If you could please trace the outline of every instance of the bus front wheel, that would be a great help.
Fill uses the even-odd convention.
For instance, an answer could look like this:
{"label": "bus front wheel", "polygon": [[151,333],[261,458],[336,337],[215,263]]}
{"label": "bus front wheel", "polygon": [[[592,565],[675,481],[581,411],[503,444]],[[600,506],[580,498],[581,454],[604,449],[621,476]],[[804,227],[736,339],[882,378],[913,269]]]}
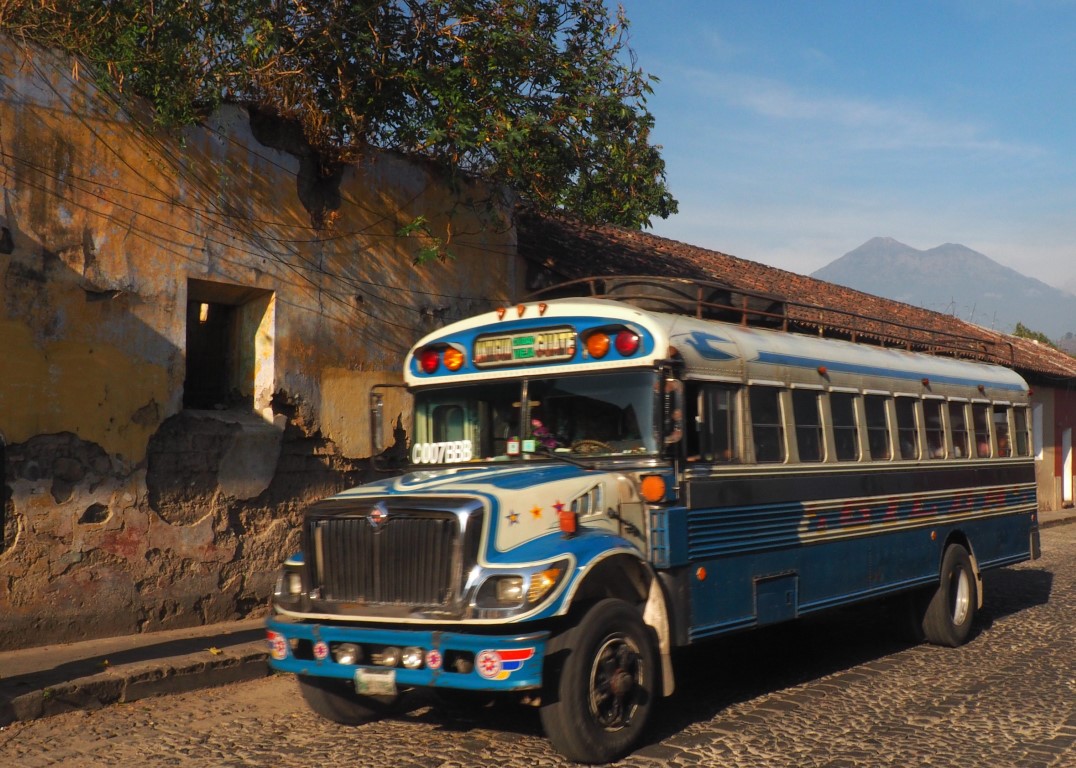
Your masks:
{"label": "bus front wheel", "polygon": [[576,762],[597,763],[610,762],[630,750],[638,741],[652,710],[658,684],[657,656],[651,632],[636,609],[620,599],[605,599],[592,606],[569,633],[565,645],[570,651],[556,679],[549,683],[555,689],[552,701],[541,708],[541,720],[546,734],[561,753]]}
{"label": "bus front wheel", "polygon": [[970,556],[967,550],[959,544],[953,544],[947,548],[942,560],[939,584],[927,603],[922,622],[923,635],[928,642],[937,645],[956,647],[966,642],[970,633],[978,602],[976,579]]}

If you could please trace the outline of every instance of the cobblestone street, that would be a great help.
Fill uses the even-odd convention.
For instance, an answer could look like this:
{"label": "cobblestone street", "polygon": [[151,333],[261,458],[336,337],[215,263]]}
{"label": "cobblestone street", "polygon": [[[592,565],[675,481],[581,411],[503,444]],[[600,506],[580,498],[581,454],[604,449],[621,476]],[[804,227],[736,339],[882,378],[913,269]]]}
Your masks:
{"label": "cobblestone street", "polygon": [[[849,610],[689,649],[676,658],[680,690],[660,707],[645,744],[618,766],[770,766],[843,768],[853,766],[977,766],[1063,768],[1076,765],[1076,524],[1044,530],[1042,560],[986,574],[986,602],[973,639],[959,650],[908,645],[894,638],[888,614],[877,608]],[[406,716],[350,728],[319,720],[305,708],[292,677],[274,676],[262,680],[19,723],[0,730],[0,765],[35,766],[367,766],[441,768],[569,765],[543,739],[536,710],[506,705],[469,716],[421,706]]]}

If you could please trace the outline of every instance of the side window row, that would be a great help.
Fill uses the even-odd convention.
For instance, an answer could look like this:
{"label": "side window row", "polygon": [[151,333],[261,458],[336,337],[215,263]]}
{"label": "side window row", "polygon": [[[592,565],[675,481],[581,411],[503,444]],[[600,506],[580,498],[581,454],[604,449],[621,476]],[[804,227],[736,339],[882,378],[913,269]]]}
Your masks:
{"label": "side window row", "polygon": [[[840,462],[964,458],[1030,456],[1031,446],[1027,406],[1002,403],[959,401],[932,397],[850,392],[757,385],[747,387],[719,384],[700,384],[688,403],[694,414],[694,430],[689,432],[689,454],[703,461],[730,462],[753,459],[757,463],[782,463],[793,457],[807,463],[834,460]],[[746,419],[741,428],[741,408]]]}

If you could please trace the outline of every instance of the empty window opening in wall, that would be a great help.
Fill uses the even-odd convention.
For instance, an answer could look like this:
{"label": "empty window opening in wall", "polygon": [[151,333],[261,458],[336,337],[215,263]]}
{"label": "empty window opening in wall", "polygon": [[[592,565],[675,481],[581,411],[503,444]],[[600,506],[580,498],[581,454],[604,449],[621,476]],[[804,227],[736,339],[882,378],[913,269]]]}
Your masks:
{"label": "empty window opening in wall", "polygon": [[274,304],[273,292],[242,286],[191,279],[188,283],[188,298],[186,312],[186,366],[183,401],[185,409],[218,409],[238,408],[262,410],[268,407],[272,389]]}

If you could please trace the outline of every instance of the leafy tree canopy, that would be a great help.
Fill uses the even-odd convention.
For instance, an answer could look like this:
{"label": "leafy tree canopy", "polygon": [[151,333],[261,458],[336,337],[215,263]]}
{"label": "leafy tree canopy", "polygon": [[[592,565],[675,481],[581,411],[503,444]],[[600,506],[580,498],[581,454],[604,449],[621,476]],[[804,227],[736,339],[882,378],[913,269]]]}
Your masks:
{"label": "leafy tree canopy", "polygon": [[371,146],[427,157],[451,173],[473,174],[509,186],[543,211],[566,211],[586,221],[640,227],[676,211],[678,205],[667,189],[663,161],[649,137],[654,121],[645,104],[654,78],[640,70],[627,43],[628,22],[621,9],[611,16],[602,0],[64,0],[0,0],[0,29],[76,55],[106,85],[150,99],[161,122],[170,126],[193,122],[222,102],[244,103],[301,122],[308,141],[327,159],[349,160]]}
{"label": "leafy tree canopy", "polygon": [[1012,334],[1017,337],[1034,340],[1052,347],[1055,347],[1054,343],[1043,333],[1031,330],[1018,321]]}

